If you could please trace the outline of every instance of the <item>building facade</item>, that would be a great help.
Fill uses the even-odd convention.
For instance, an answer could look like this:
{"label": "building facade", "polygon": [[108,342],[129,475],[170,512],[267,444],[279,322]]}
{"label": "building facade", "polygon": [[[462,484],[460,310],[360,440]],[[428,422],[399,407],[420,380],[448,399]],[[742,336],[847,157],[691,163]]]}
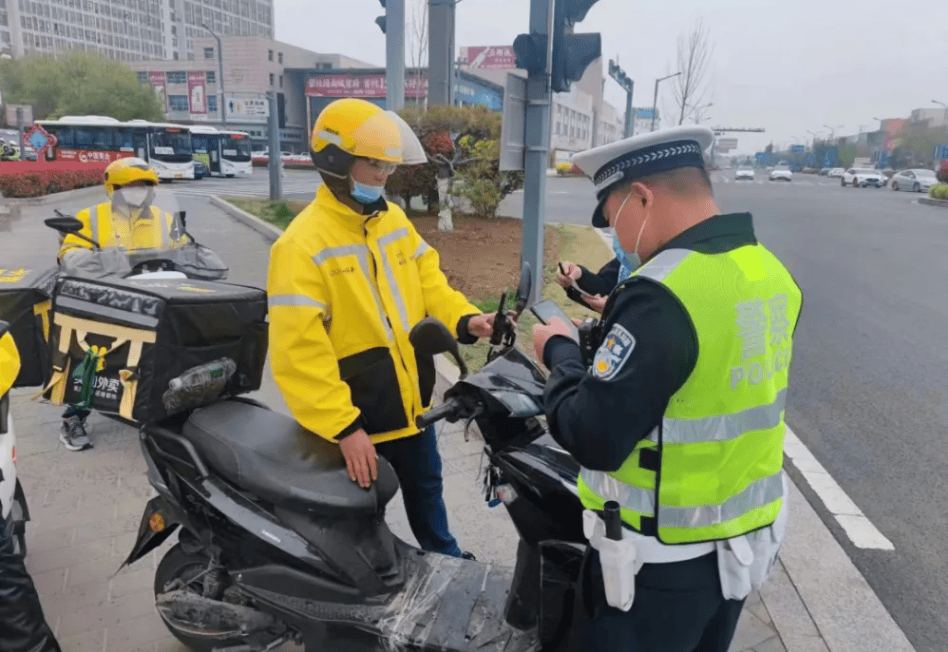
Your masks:
{"label": "building facade", "polygon": [[625,121],[624,114],[620,114],[617,109],[607,102],[603,100],[601,112],[598,116],[596,134],[594,145],[597,147],[621,140],[624,136]]}
{"label": "building facade", "polygon": [[187,124],[204,124],[218,128],[225,127],[249,133],[255,149],[261,149],[267,145],[268,92],[276,92],[281,126],[281,151],[308,152],[308,125],[305,107],[305,87],[295,72],[301,69],[324,70],[369,68],[370,64],[337,54],[321,54],[263,37],[226,37],[222,39],[223,87],[222,93],[216,39],[209,37],[193,38],[193,47],[197,55],[193,59],[161,60],[130,62],[128,66],[137,72],[140,83],[151,86],[156,92],[167,120]]}
{"label": "building facade", "polygon": [[57,54],[70,50],[93,51],[119,61],[162,60],[188,60],[201,57],[201,47],[197,42],[208,34],[202,23],[219,35],[250,36],[273,39],[273,0],[0,0],[0,54],[6,53],[15,58],[33,54]]}
{"label": "building facade", "polygon": [[[652,131],[652,122],[653,110],[650,106],[649,108],[633,108],[633,114],[635,117],[633,123],[633,135],[636,135]],[[661,119],[656,108],[654,111],[656,117],[654,122],[656,130],[661,128]]]}

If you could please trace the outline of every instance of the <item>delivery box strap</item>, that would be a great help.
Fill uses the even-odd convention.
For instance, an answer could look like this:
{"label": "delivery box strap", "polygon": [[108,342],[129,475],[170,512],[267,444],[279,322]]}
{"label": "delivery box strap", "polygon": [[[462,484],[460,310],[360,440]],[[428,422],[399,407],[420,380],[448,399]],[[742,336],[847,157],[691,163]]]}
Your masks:
{"label": "delivery box strap", "polygon": [[54,323],[60,325],[63,331],[60,337],[60,350],[63,351],[63,340],[66,340],[66,348],[64,352],[68,352],[68,338],[64,336],[70,334],[72,330],[100,335],[135,342],[151,344],[155,343],[157,335],[155,331],[151,330],[138,329],[85,319],[59,313],[54,313]]}
{"label": "delivery box strap", "polygon": [[52,306],[52,300],[47,300],[38,304],[34,305],[33,309],[34,315],[40,317],[42,322],[43,335],[44,341],[48,342],[49,338],[50,330],[49,313]]}
{"label": "delivery box strap", "polygon": [[129,352],[127,363],[127,368],[119,373],[119,379],[123,386],[123,394],[121,399],[119,412],[122,417],[130,420],[134,420],[132,415],[137,391],[138,380],[137,369],[140,359],[143,347],[143,342],[131,342]]}

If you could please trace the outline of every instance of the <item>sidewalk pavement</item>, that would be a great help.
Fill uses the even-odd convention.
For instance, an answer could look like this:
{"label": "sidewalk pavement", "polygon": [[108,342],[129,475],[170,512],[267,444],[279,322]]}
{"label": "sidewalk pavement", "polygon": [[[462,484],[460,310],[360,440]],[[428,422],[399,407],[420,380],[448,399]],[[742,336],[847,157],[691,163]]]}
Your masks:
{"label": "sidewalk pavement", "polygon": [[[93,414],[90,421],[95,449],[78,453],[67,452],[58,441],[59,408],[30,401],[34,390],[15,390],[11,410],[17,424],[19,469],[33,518],[27,530],[28,562],[49,620],[66,652],[186,652],[169,634],[155,611],[152,586],[156,565],[171,541],[129,568],[117,571],[133,545],[144,505],[152,495],[134,429]],[[790,530],[778,570],[766,588],[748,599],[731,652],[892,652],[912,649],[871,590],[801,494],[792,486]],[[517,534],[502,508],[489,509],[483,501],[478,475],[484,463],[478,435],[466,442],[459,427],[445,424],[439,431],[439,444],[444,462],[444,491],[453,530],[463,548],[472,551],[481,561],[514,564]],[[198,240],[211,246],[233,265],[230,281],[264,286],[269,243],[260,235],[201,199],[188,204],[189,226]],[[24,206],[22,217],[0,241],[0,260],[22,257],[29,246],[35,267],[54,258],[55,238],[35,226],[48,210]],[[387,518],[395,534],[414,544],[399,495],[392,502]],[[288,411],[268,371],[258,398],[280,411]],[[443,373],[439,380],[441,391],[450,381]],[[450,366],[439,365],[450,374]]]}

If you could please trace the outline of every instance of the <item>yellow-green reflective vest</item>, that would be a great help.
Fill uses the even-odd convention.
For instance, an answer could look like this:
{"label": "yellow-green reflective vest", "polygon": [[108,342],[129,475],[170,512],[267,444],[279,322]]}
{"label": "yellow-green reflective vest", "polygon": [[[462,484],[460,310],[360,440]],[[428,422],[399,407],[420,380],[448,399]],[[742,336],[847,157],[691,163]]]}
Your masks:
{"label": "yellow-green reflective vest", "polygon": [[683,386],[671,398],[659,426],[640,442],[618,471],[611,473],[582,469],[577,487],[585,508],[599,510],[608,499],[619,502],[623,519],[633,530],[653,535],[666,544],[683,544],[732,538],[774,523],[783,501],[781,473],[783,456],[784,412],[793,335],[803,295],[787,270],[768,250],[759,244],[743,246],[725,253],[705,254],[683,249],[665,250],[632,274],[662,283],[679,299],[694,324],[698,342],[697,364]]}

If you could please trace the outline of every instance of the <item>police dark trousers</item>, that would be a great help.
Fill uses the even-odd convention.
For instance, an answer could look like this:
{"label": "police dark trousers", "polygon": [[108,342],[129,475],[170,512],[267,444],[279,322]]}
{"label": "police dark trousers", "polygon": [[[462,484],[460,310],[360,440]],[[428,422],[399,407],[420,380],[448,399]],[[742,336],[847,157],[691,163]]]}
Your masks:
{"label": "police dark trousers", "polygon": [[376,451],[390,463],[398,477],[411,530],[423,550],[459,557],[463,554],[448,527],[447,511],[443,498],[442,462],[437,447],[437,439],[434,426],[430,426],[420,434],[377,444]]}
{"label": "police dark trousers", "polygon": [[14,552],[13,542],[5,536],[6,526],[4,519],[0,516],[0,649],[4,652],[60,652],[60,648],[51,629],[45,619],[39,599],[31,578],[26,569],[23,556]]}
{"label": "police dark trousers", "polygon": [[607,605],[598,553],[590,548],[584,560],[574,610],[568,650],[572,652],[728,652],[745,600],[724,600],[721,589],[716,553],[681,562],[643,565],[636,577],[636,594],[631,608],[627,613]]}

